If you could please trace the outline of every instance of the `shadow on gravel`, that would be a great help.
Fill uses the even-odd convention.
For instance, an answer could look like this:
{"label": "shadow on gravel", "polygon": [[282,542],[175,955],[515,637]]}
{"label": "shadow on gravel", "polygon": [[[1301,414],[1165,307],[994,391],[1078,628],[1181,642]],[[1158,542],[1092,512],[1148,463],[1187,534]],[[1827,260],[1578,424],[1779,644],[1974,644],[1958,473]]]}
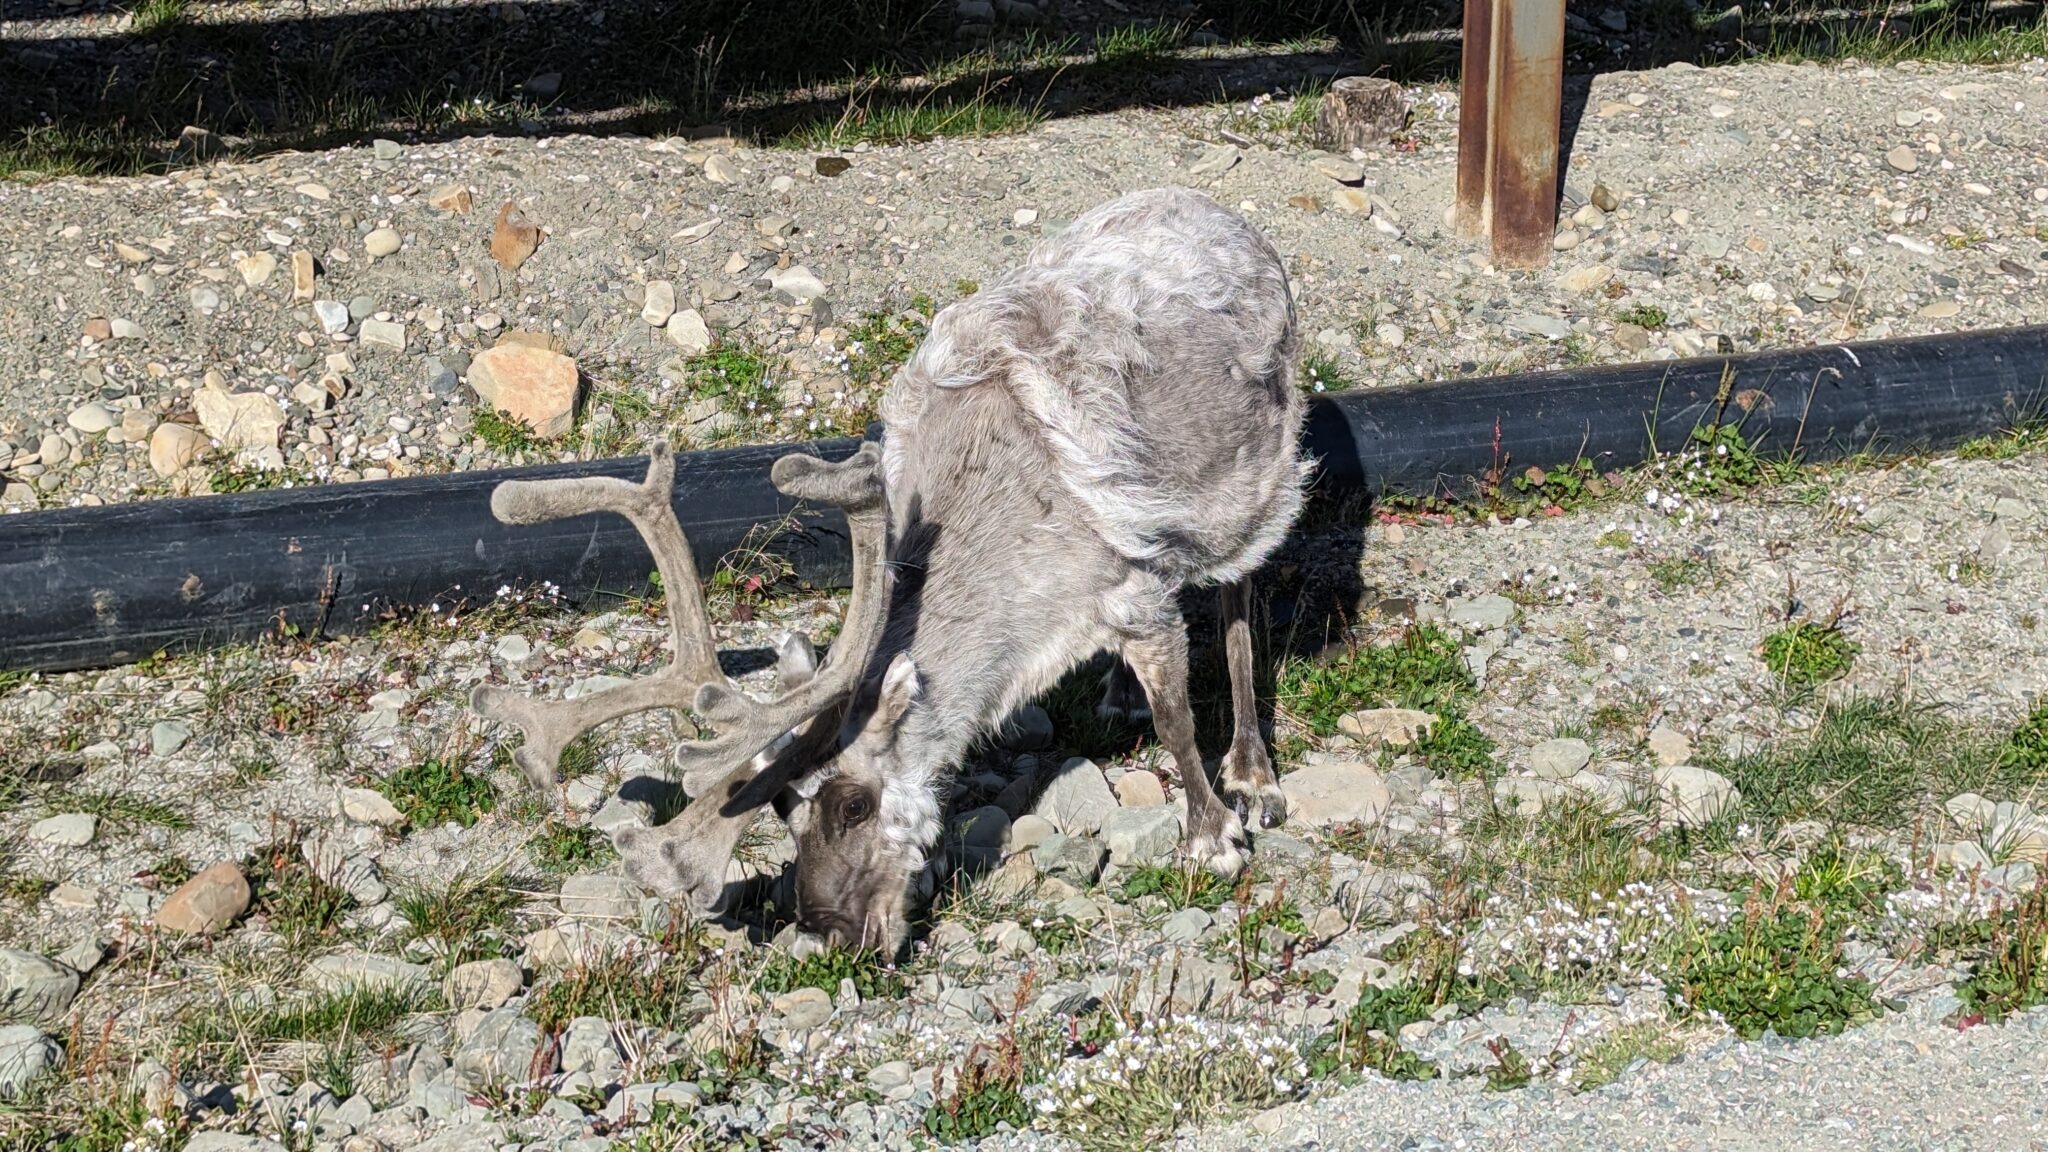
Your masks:
{"label": "shadow on gravel", "polygon": [[[1112,8],[1076,0],[1057,6],[1064,24],[978,23],[951,0],[571,0],[360,11],[339,0],[280,5],[266,22],[216,18],[216,0],[136,0],[132,5],[16,0],[0,48],[0,176],[157,171],[231,146],[242,152],[339,147],[386,135],[416,143],[486,133],[676,134],[719,123],[765,138],[824,144],[1013,129],[1034,120],[1138,106],[1182,106],[1313,91],[1338,74],[1373,74],[1413,83],[1456,76],[1461,6],[1453,0],[1377,4],[1348,0],[1197,0],[1132,0]],[[2041,37],[2041,0],[1938,2],[1887,20],[1882,8],[1796,0],[1751,18],[1695,12],[1685,0],[1588,0],[1568,12],[1567,69],[1575,74],[1796,51],[1806,54],[1916,50],[1966,55],[1969,38],[2016,32]],[[178,140],[188,124],[212,135]]]}

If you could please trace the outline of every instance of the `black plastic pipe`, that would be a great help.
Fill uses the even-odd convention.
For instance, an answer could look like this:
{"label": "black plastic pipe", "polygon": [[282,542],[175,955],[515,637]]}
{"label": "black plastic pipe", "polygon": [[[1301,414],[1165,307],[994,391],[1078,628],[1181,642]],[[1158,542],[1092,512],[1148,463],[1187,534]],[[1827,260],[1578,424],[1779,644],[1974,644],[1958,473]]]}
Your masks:
{"label": "black plastic pipe", "polygon": [[[637,458],[0,516],[0,669],[64,670],[121,663],[166,650],[247,640],[270,634],[344,634],[431,604],[487,601],[501,587],[553,582],[570,599],[643,590],[652,564],[638,536],[621,518],[599,515],[533,526],[503,526],[489,514],[489,494],[501,480],[587,474],[639,477],[646,461]],[[1591,458],[1602,470],[1632,465],[1683,446],[1695,427],[1735,422],[1761,451],[1823,459],[1869,450],[1934,449],[2008,428],[2048,407],[2048,326],[1517,375],[1317,397],[1306,434],[1322,491],[1464,495],[1488,477]],[[706,574],[757,530],[798,512],[768,481],[772,459],[796,449],[842,458],[855,440],[694,452],[678,459],[675,505]],[[801,514],[769,542],[810,585],[837,586],[850,575],[842,520]]]}

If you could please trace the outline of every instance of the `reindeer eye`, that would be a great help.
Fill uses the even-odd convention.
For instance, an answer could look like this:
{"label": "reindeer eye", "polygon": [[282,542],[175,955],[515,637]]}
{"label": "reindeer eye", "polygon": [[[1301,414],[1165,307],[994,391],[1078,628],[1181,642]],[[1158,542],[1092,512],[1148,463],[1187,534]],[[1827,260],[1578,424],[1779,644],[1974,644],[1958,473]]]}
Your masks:
{"label": "reindeer eye", "polygon": [[872,814],[872,804],[865,795],[856,794],[849,797],[842,806],[841,813],[843,823],[847,828],[866,821]]}

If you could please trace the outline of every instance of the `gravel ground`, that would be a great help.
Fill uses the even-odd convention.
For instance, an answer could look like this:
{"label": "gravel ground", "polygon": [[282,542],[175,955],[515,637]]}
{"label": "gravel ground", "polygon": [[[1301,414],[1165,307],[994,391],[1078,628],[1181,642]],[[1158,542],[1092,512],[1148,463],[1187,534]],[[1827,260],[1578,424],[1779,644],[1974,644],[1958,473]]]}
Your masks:
{"label": "gravel ground", "polygon": [[[2006,71],[1906,65],[1882,70],[1762,65],[1598,76],[1573,142],[1560,256],[1544,274],[1503,274],[1443,226],[1453,172],[1454,93],[1417,89],[1412,147],[1318,159],[1292,138],[1283,102],[1072,118],[1014,137],[855,150],[843,175],[822,177],[814,154],[620,138],[486,139],[281,156],[152,178],[0,187],[0,406],[0,498],[12,509],[203,490],[233,459],[296,483],[484,466],[507,459],[507,442],[477,434],[471,359],[504,339],[556,346],[575,359],[585,385],[580,431],[529,456],[619,451],[655,430],[698,441],[734,434],[693,354],[710,338],[758,356],[767,376],[749,434],[796,437],[861,419],[882,376],[861,370],[862,317],[906,309],[920,293],[942,305],[1021,257],[1042,232],[1122,190],[1189,182],[1246,211],[1289,256],[1312,349],[1331,385],[1383,386],[1494,371],[2004,325],[2040,317],[2047,302],[2048,66],[2036,61]],[[515,200],[546,239],[515,274],[486,253],[500,205]],[[310,300],[294,300],[293,259],[313,260]],[[205,390],[269,397],[209,412]],[[154,463],[147,449],[165,421],[199,431],[166,433]],[[438,210],[467,191],[469,212]]]}
{"label": "gravel ground", "polygon": [[1725,1042],[1669,1065],[1651,1065],[1617,1084],[1580,1097],[1540,1087],[1509,1095],[1488,1092],[1476,1081],[1368,1085],[1308,1104],[1284,1106],[1228,1131],[1181,1142],[1181,1147],[1350,1150],[1563,1149],[1769,1150],[2039,1149],[2048,1141],[2048,1077],[2039,1056],[2048,1038],[2048,1013],[2037,1011],[2002,1028],[1961,1030],[1910,1012],[1821,1045]]}
{"label": "gravel ground", "polygon": [[[1140,731],[1101,733],[1061,694],[964,767],[939,881],[954,886],[900,970],[818,955],[773,910],[793,845],[766,820],[740,855],[750,897],[728,923],[679,929],[616,870],[602,833],[655,818],[673,726],[641,717],[600,733],[554,794],[524,792],[464,700],[479,682],[559,695],[644,671],[661,657],[662,623],[635,605],[583,619],[524,589],[339,642],[190,655],[104,672],[0,679],[0,1097],[0,1135],[78,1128],[93,1096],[126,1092],[209,1152],[271,1152],[302,1121],[316,1151],[668,1148],[766,1130],[774,1147],[897,1147],[952,1117],[967,1065],[1013,1052],[1029,1077],[972,1125],[986,1148],[1157,1146],[1190,1113],[1209,1126],[1188,1147],[2040,1147],[2042,1012],[1979,1027],[1970,1003],[2048,855],[2048,722],[2038,704],[2048,673],[2048,459],[2035,436],[1926,459],[1779,473],[1713,447],[1616,480],[1617,493],[1532,519],[1392,511],[1309,531],[1275,567],[1265,652],[1314,650],[1331,607],[1359,642],[1442,636],[1386,688],[1350,687],[1322,706],[1282,668],[1275,727],[1292,822],[1258,838],[1250,882],[1232,890],[1157,889],[1179,834],[1179,792]],[[1508,277],[1443,232],[1452,102],[1418,91],[1417,147],[1340,161],[1283,142],[1285,110],[1268,105],[1069,119],[1018,137],[855,151],[833,177],[811,155],[694,141],[494,140],[284,157],[156,179],[0,187],[0,463],[13,506],[142,498],[214,484],[230,461],[321,481],[485,465],[509,450],[475,427],[474,360],[511,335],[574,356],[589,392],[577,431],[526,458],[614,451],[627,432],[717,426],[673,306],[773,365],[784,415],[719,432],[794,435],[861,411],[850,335],[865,313],[963,293],[1060,221],[1117,191],[1189,177],[1253,215],[1290,257],[1321,366],[1366,388],[1472,371],[2005,324],[2041,316],[2048,69],[1749,67],[1600,77],[1572,155],[1574,193],[1615,207],[1578,214],[1549,273]],[[1805,980],[1851,1002],[1833,1039],[1739,1043],[1689,963],[1760,902],[1830,926]],[[1303,1085],[1365,992],[1415,988],[1446,938],[1488,979],[1553,963],[1530,997],[1498,991],[1387,1023],[1355,1089]],[[787,629],[829,635],[832,599],[717,597],[722,640],[757,653]],[[1765,663],[1792,624],[1845,644],[1807,692]],[[485,253],[497,205],[514,196],[549,235],[513,274]],[[400,996],[340,1030],[279,1006],[328,1004],[337,986]],[[1374,738],[1411,721],[1382,710],[1434,677],[1430,741]],[[233,423],[165,469],[159,424],[221,423]],[[1537,1087],[1486,1093],[1500,1045],[1526,1058]],[[1646,1053],[1603,1089],[1582,1078],[1624,1040]],[[312,300],[291,302],[293,252],[317,261]],[[1425,1060],[1443,1075],[1422,1085],[1378,1078]],[[136,1114],[108,1123],[155,1149]],[[621,949],[645,963],[606,985]]]}

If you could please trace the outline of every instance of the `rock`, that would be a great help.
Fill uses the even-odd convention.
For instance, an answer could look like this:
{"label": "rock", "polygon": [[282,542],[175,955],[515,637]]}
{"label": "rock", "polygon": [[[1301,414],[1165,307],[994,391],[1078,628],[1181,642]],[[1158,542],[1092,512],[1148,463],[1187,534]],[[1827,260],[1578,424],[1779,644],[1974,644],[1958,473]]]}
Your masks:
{"label": "rock", "polygon": [[166,757],[174,754],[184,747],[192,735],[191,728],[182,721],[168,720],[155,723],[150,729],[151,753],[157,757]]}
{"label": "rock", "polygon": [[509,959],[497,958],[464,963],[452,969],[442,982],[443,994],[451,1009],[458,1011],[469,1009],[491,1010],[503,1005],[523,989],[525,982],[523,971],[517,963]]}
{"label": "rock", "polygon": [[367,347],[382,347],[401,352],[405,350],[407,343],[405,326],[400,322],[371,319],[362,322],[359,333],[360,344]]}
{"label": "rock", "polygon": [[1027,705],[1016,710],[1003,724],[999,737],[1006,748],[1018,751],[1034,751],[1050,746],[1055,735],[1050,717],[1043,709],[1035,705]]}
{"label": "rock", "polygon": [[1100,768],[1085,758],[1076,757],[1067,760],[1041,793],[1031,813],[1047,820],[1057,830],[1070,836],[1092,834],[1098,831],[1107,815],[1118,808],[1118,804]]}
{"label": "rock", "polygon": [[274,1140],[258,1136],[234,1134],[210,1130],[196,1133],[183,1146],[184,1152],[286,1152],[285,1146]]}
{"label": "rock", "polygon": [[836,177],[843,174],[851,168],[851,161],[842,156],[819,156],[814,159],[814,170],[817,175],[828,177]]}
{"label": "rock", "polygon": [[391,801],[378,791],[366,788],[343,788],[339,794],[343,815],[352,822],[386,828],[399,827],[405,823],[406,817]]}
{"label": "rock", "polygon": [[1218,176],[1228,171],[1238,163],[1241,157],[1240,148],[1229,144],[1218,144],[1207,147],[1199,157],[1191,163],[1187,171],[1189,176],[1199,179],[1204,179]]}
{"label": "rock", "polygon": [[810,269],[802,265],[793,265],[787,268],[771,270],[768,274],[771,290],[787,295],[790,299],[799,304],[805,303],[827,294],[827,287]]}
{"label": "rock", "polygon": [[665,326],[676,311],[676,292],[673,282],[666,280],[653,280],[646,285],[641,315],[643,320],[651,326],[658,328]]}
{"label": "rock", "polygon": [[1281,778],[1280,786],[1287,799],[1289,820],[1308,825],[1322,827],[1353,822],[1376,824],[1391,802],[1387,786],[1376,770],[1366,764],[1354,762],[1328,762],[1304,767]]}
{"label": "rock", "polygon": [[183,424],[165,423],[157,426],[149,438],[148,458],[151,469],[157,476],[167,478],[191,465],[210,446],[207,437],[197,429]]}
{"label": "rock", "polygon": [[1965,833],[1974,836],[1981,835],[1989,830],[1996,817],[1997,805],[1988,799],[1974,793],[1963,793],[1947,801],[1944,807],[1948,814]]}
{"label": "rock", "polygon": [[286,421],[285,415],[276,400],[261,392],[230,393],[206,386],[193,394],[193,406],[206,433],[229,451],[256,450],[278,447],[280,433]]}
{"label": "rock", "polygon": [[317,300],[313,303],[313,310],[325,333],[329,335],[339,335],[346,332],[350,322],[349,308],[341,301]]}
{"label": "rock", "polygon": [[473,208],[473,195],[467,187],[460,185],[442,185],[432,190],[428,196],[428,204],[432,209],[457,214],[468,214]]}
{"label": "rock", "polygon": [[190,935],[210,934],[225,928],[248,909],[252,896],[247,880],[237,865],[223,861],[200,872],[165,899],[154,914],[154,923],[160,928]]}
{"label": "rock", "polygon": [[688,355],[697,355],[709,350],[712,343],[712,337],[704,317],[695,308],[687,308],[673,313],[666,321],[665,331],[669,340]]}
{"label": "rock", "polygon": [[1009,816],[1002,808],[991,805],[974,809],[957,817],[953,824],[954,835],[965,848],[999,851],[1005,842],[1010,824]]}
{"label": "rock", "polygon": [[476,355],[471,364],[467,380],[479,396],[497,412],[530,428],[537,437],[551,439],[566,435],[572,428],[578,390],[578,367],[576,361],[560,353],[524,345],[501,343]]}
{"label": "rock", "polygon": [[1505,628],[1515,617],[1515,604],[1506,597],[1495,593],[1452,601],[1447,607],[1447,619],[1452,623],[1483,631]]}
{"label": "rock", "polygon": [[1508,316],[1503,324],[1509,330],[1553,340],[1563,339],[1570,334],[1571,328],[1567,322],[1559,318],[1534,314],[1523,313]]}
{"label": "rock", "polygon": [[1564,790],[1556,781],[1530,777],[1503,777],[1494,782],[1493,795],[1496,806],[1509,809],[1526,816],[1535,815],[1554,802],[1563,794]]}
{"label": "rock", "polygon": [[1574,775],[1591,762],[1592,748],[1582,740],[1572,738],[1549,739],[1529,749],[1529,761],[1531,770],[1539,779],[1562,780]]}
{"label": "rock", "polygon": [[490,251],[495,261],[507,271],[517,271],[536,251],[541,241],[540,230],[514,202],[507,201],[498,213],[490,241]]}
{"label": "rock", "polygon": [[536,1058],[543,1042],[538,1024],[524,1016],[518,1007],[502,1007],[487,1012],[467,1037],[455,1046],[450,1063],[453,1085],[468,1092],[481,1092],[526,1079],[536,1073]]}
{"label": "rock", "polygon": [[1705,825],[1740,803],[1740,794],[1733,784],[1724,777],[1710,770],[1686,765],[1661,766],[1653,776],[1660,816],[1681,827],[1699,827]]}
{"label": "rock", "polygon": [[1622,781],[1589,769],[1581,771],[1558,783],[1562,788],[1595,807],[1610,814],[1617,814],[1631,805],[1633,794],[1629,786]]}
{"label": "rock", "polygon": [[318,990],[331,992],[364,991],[414,992],[435,986],[429,968],[386,955],[356,951],[319,957],[307,964],[304,975],[307,984]]}
{"label": "rock", "polygon": [[119,420],[115,413],[102,404],[95,402],[78,406],[67,413],[66,422],[71,428],[89,435],[102,433],[115,426]]}
{"label": "rock", "polygon": [[46,818],[30,826],[28,836],[35,842],[55,847],[83,847],[91,842],[96,832],[97,818],[91,814],[79,813],[64,813]]}
{"label": "rock", "polygon": [[1058,832],[1052,822],[1041,816],[1027,813],[1010,822],[1005,834],[1003,847],[1006,852],[1014,853],[1034,849]]}
{"label": "rock", "polygon": [[1126,773],[1115,783],[1114,790],[1122,806],[1127,808],[1146,807],[1166,804],[1166,797],[1164,789],[1157,776],[1148,771],[1135,770]]}
{"label": "rock", "polygon": [[731,159],[724,155],[715,153],[706,157],[702,167],[703,174],[707,181],[715,184],[728,185],[736,183],[739,178],[738,169]]}
{"label": "rock", "polygon": [[1176,912],[1161,924],[1160,932],[1164,940],[1170,944],[1191,944],[1198,940],[1213,922],[1212,915],[1198,907],[1187,907]]}
{"label": "rock", "polygon": [[389,228],[378,228],[364,236],[364,250],[374,259],[392,255],[399,251],[402,245],[402,238],[398,232]]}
{"label": "rock", "polygon": [[1376,708],[1356,711],[1339,717],[1338,726],[1340,732],[1368,744],[1381,743],[1394,747],[1407,747],[1429,731],[1438,718],[1434,714],[1420,710],[1397,708]]}
{"label": "rock", "polygon": [[1410,105],[1401,86],[1389,80],[1363,76],[1346,76],[1333,81],[1324,95],[1317,115],[1316,136],[1322,146],[1343,151],[1382,147],[1406,127]]}
{"label": "rock", "polygon": [[79,976],[77,972],[33,952],[0,947],[0,1022],[49,1026],[61,1024],[78,990]]}
{"label": "rock", "polygon": [[1988,870],[1994,865],[1992,859],[1982,846],[1972,840],[1946,843],[1937,843],[1932,850],[1932,863],[1937,868],[1949,868],[1960,873],[1967,873]]}
{"label": "rock", "polygon": [[1181,821],[1179,811],[1162,803],[1154,806],[1121,808],[1106,816],[1101,829],[1101,837],[1108,850],[1110,863],[1121,866],[1145,863],[1171,854],[1180,843]]}
{"label": "rock", "polygon": [[1692,742],[1682,733],[1665,725],[1660,725],[1649,733],[1648,744],[1653,754],[1661,765],[1672,766],[1689,762],[1693,752]]}
{"label": "rock", "polygon": [[1371,197],[1361,189],[1346,187],[1339,187],[1331,193],[1332,202],[1337,209],[1347,214],[1360,217],[1368,217],[1372,214],[1373,208]]}
{"label": "rock", "polygon": [[835,1009],[830,994],[819,988],[802,987],[776,997],[771,1002],[771,1009],[794,1029],[805,1031],[822,1025],[830,1019]]}
{"label": "rock", "polygon": [[1356,185],[1363,183],[1365,173],[1361,166],[1345,158],[1333,156],[1318,156],[1310,160],[1310,166],[1318,173],[1341,184]]}
{"label": "rock", "polygon": [[1908,145],[1900,145],[1889,150],[1885,155],[1885,162],[1896,171],[1903,173],[1911,173],[1917,170],[1919,164],[1916,151]]}
{"label": "rock", "polygon": [[1049,876],[1067,878],[1084,885],[1093,883],[1100,874],[1108,851],[1103,842],[1091,837],[1060,834],[1049,838],[1034,850],[1033,858],[1039,869]]}
{"label": "rock", "polygon": [[1619,197],[1604,183],[1596,182],[1589,194],[1589,201],[1604,212],[1611,213],[1617,210],[1620,206]]}
{"label": "rock", "polygon": [[561,911],[566,916],[588,920],[638,921],[640,890],[633,882],[621,876],[603,875],[575,875],[566,878],[562,884],[559,897]]}
{"label": "rock", "polygon": [[314,259],[310,252],[299,250],[291,253],[290,258],[293,283],[293,300],[300,302],[312,301],[314,297],[316,268]]}
{"label": "rock", "polygon": [[1558,282],[1560,288],[1565,292],[1577,294],[1592,292],[1601,288],[1613,278],[1613,270],[1605,264],[1596,264],[1570,271],[1561,276]]}
{"label": "rock", "polygon": [[0,1026],[0,1103],[11,1103],[21,1099],[36,1082],[57,1069],[63,1060],[63,1048],[55,1039],[42,1033],[37,1027],[24,1025]]}

